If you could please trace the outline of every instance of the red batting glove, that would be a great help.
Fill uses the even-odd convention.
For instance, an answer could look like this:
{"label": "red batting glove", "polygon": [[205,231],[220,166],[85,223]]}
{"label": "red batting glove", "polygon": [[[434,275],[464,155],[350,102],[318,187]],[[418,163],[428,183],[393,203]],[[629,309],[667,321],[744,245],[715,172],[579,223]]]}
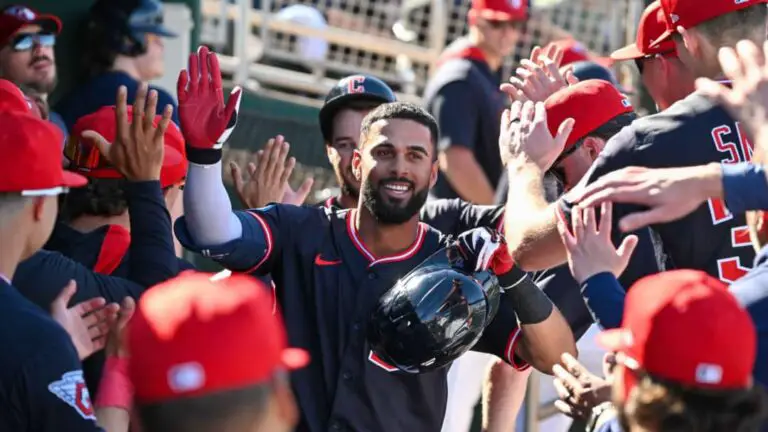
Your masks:
{"label": "red batting glove", "polygon": [[189,59],[188,70],[181,70],[177,83],[177,88],[179,103],[179,116],[181,127],[187,146],[193,149],[206,150],[218,150],[229,137],[237,122],[237,114],[242,94],[240,87],[234,87],[225,106],[224,101],[221,74],[216,54],[209,51],[208,47],[200,46],[196,53],[190,54]]}
{"label": "red batting glove", "polygon": [[502,241],[491,257],[489,268],[496,275],[502,275],[508,273],[515,266],[514,260],[508,250],[506,242]]}

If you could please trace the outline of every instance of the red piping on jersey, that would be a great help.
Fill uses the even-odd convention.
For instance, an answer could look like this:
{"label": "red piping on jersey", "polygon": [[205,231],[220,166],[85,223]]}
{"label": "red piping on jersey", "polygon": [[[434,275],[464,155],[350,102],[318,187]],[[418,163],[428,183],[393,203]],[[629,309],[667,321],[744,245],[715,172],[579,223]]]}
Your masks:
{"label": "red piping on jersey", "polygon": [[268,224],[261,215],[250,211],[246,211],[246,213],[254,217],[258,221],[261,226],[264,233],[264,237],[267,244],[267,248],[265,253],[261,260],[251,268],[241,273],[250,273],[256,270],[267,261],[270,257],[272,253],[273,249],[273,238],[272,234],[271,229]]}
{"label": "red piping on jersey", "polygon": [[514,369],[519,371],[523,371],[529,368],[530,366],[527,362],[519,363],[515,361],[515,349],[520,339],[521,334],[521,330],[517,327],[510,335],[507,345],[505,349],[505,357],[507,361]]}
{"label": "red piping on jersey", "polygon": [[406,260],[412,257],[419,251],[423,244],[426,232],[426,225],[419,221],[416,240],[407,250],[398,254],[379,258],[375,257],[367,248],[359,237],[357,229],[355,226],[355,215],[357,210],[353,209],[348,212],[347,217],[347,228],[348,234],[358,250],[362,254],[370,261],[369,267],[381,263],[397,262]]}
{"label": "red piping on jersey", "polygon": [[485,62],[486,58],[482,50],[476,46],[473,46],[467,39],[460,42],[457,42],[444,51],[439,58],[436,65],[439,66],[448,61],[454,59],[462,59],[477,60]]}
{"label": "red piping on jersey", "polygon": [[130,245],[131,239],[130,232],[125,228],[119,225],[109,225],[109,226],[103,241],[95,264],[92,270],[97,273],[106,275],[110,275],[117,269],[124,258]]}
{"label": "red piping on jersey", "polygon": [[333,201],[335,197],[331,196],[325,201],[324,206],[326,208],[331,208],[333,204]]}

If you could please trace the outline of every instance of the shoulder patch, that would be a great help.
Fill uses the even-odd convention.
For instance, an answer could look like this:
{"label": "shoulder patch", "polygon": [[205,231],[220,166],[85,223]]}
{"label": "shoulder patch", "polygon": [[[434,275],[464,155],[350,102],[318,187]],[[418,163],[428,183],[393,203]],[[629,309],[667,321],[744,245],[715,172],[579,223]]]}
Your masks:
{"label": "shoulder patch", "polygon": [[69,405],[79,413],[82,418],[95,421],[96,419],[88,390],[85,383],[82,370],[76,370],[63,374],[60,380],[52,382],[48,385],[48,390]]}

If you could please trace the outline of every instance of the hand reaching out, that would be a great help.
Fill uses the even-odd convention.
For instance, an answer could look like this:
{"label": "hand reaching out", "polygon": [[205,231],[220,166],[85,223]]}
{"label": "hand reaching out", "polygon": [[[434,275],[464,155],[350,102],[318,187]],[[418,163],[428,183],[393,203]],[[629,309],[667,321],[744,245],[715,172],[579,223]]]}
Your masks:
{"label": "hand reaching out", "polygon": [[242,94],[240,87],[234,87],[225,106],[224,101],[222,79],[218,59],[215,53],[210,52],[207,47],[202,46],[194,53],[190,54],[188,68],[180,72],[177,82],[177,91],[179,102],[179,118],[182,132],[188,146],[198,149],[220,149],[232,133],[237,121],[237,116]]}
{"label": "hand reaching out", "polygon": [[[158,98],[157,91],[153,90],[149,91],[146,83],[142,83],[137,91],[132,109],[128,110],[127,97],[127,90],[125,86],[120,86],[117,93],[115,111],[116,133],[114,142],[110,143],[96,131],[88,130],[82,133],[83,137],[94,140],[102,155],[127,179],[131,181],[147,181],[159,179],[165,151],[164,135],[171,120],[172,108],[169,104],[165,107],[160,119],[156,119],[156,113]],[[129,114],[132,118],[130,124]]]}
{"label": "hand reaching out", "polygon": [[610,272],[618,278],[626,268],[630,258],[638,242],[638,236],[630,235],[624,238],[618,249],[614,247],[611,236],[612,226],[612,204],[604,203],[601,207],[601,215],[599,225],[597,224],[595,211],[593,207],[583,208],[579,206],[573,208],[571,212],[572,224],[569,226],[562,212],[558,212],[558,230],[566,250],[570,269],[577,282],[581,284],[593,275],[604,272]]}
{"label": "hand reaching out", "polygon": [[566,353],[561,356],[564,367],[558,364],[553,367],[553,372],[555,376],[554,385],[560,399],[554,402],[557,409],[569,417],[588,421],[592,413],[592,409],[604,402],[611,401],[611,381],[599,377],[591,373],[570,354]]}
{"label": "hand reaching out", "polygon": [[766,60],[768,56],[768,41],[764,42],[762,50],[752,42],[747,40],[742,40],[736,44],[736,49],[728,47],[720,48],[718,56],[723,72],[731,81],[731,88],[707,78],[699,78],[696,82],[697,89],[705,95],[711,98],[721,105],[736,119],[744,125],[750,137],[757,141],[753,143],[764,151],[768,151],[768,64]]}
{"label": "hand reaching out", "polygon": [[71,282],[63,289],[51,305],[51,317],[65,329],[70,336],[81,361],[105,347],[107,334],[110,326],[116,318],[119,307],[116,303],[106,305],[105,299],[101,297],[88,300],[71,307],[67,306],[77,290],[75,282]]}
{"label": "hand reaching out", "polygon": [[516,76],[510,77],[509,82],[501,85],[500,89],[510,97],[511,101],[527,102],[525,101],[543,102],[550,96],[561,89],[579,82],[570,70],[563,75],[559,68],[564,53],[558,47],[551,45],[545,50],[538,46],[533,49],[530,59],[523,59],[516,71]]}
{"label": "hand reaching out", "polygon": [[295,192],[288,183],[296,163],[295,157],[287,158],[290,144],[284,141],[284,137],[279,135],[268,141],[264,149],[254,155],[253,161],[248,163],[247,170],[249,176],[247,180],[243,179],[242,169],[234,162],[230,163],[231,172],[236,191],[242,203],[249,208],[260,208],[272,202],[277,202],[295,205],[302,205],[311,189],[313,178],[306,179]]}
{"label": "hand reaching out", "polygon": [[543,172],[549,169],[562,152],[567,139],[573,128],[574,120],[569,117],[560,125],[556,136],[552,136],[548,127],[546,110],[543,102],[525,102],[515,101],[511,107],[502,114],[499,143],[502,163],[506,165],[513,160],[525,160],[535,163]]}
{"label": "hand reaching out", "polygon": [[607,174],[585,187],[568,193],[570,201],[582,207],[590,207],[609,202],[638,204],[647,208],[625,216],[619,221],[620,230],[630,232],[652,224],[670,222],[681,218],[692,212],[707,200],[720,194],[717,189],[722,187],[720,164],[677,168],[651,169],[643,167],[627,167]]}
{"label": "hand reaching out", "polygon": [[112,320],[109,331],[106,343],[106,353],[108,357],[128,357],[128,353],[125,340],[125,330],[136,309],[134,298],[126,297],[122,302],[119,308],[119,312],[116,318]]}

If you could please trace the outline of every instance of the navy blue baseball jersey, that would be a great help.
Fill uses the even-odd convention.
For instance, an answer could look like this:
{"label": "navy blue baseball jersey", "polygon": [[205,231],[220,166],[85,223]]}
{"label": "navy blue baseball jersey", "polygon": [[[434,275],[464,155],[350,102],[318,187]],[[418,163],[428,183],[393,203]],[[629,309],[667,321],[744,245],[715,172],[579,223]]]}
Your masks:
{"label": "navy blue baseball jersey", "polygon": [[[126,183],[125,193],[128,199],[133,241],[126,230],[107,227],[82,235],[67,227],[59,227],[58,238],[52,238],[49,244],[63,251],[67,256],[51,251],[41,250],[20,264],[15,272],[13,283],[24,296],[42,308],[46,310],[69,280],[76,280],[77,292],[73,297],[72,304],[102,296],[109,302],[120,302],[126,297],[137,299],[149,287],[175,276],[184,265],[176,258],[170,217],[166,209],[159,181]],[[89,357],[84,363],[85,378],[91,393],[96,394],[105,358],[102,352]],[[66,229],[69,235],[63,235],[61,229]],[[127,256],[136,258],[128,260]]]}
{"label": "navy blue baseball jersey", "polygon": [[[123,71],[110,71],[90,79],[67,94],[56,104],[55,109],[61,116],[67,128],[71,130],[79,118],[92,113],[104,106],[111,106],[116,104],[116,96],[118,88],[122,85],[127,87],[127,104],[133,104],[140,83]],[[177,103],[169,93],[162,89],[150,85],[150,88],[158,91],[158,111],[162,111],[163,107],[170,104],[173,108],[172,121],[179,125]]]}
{"label": "navy blue baseball jersey", "polygon": [[[347,430],[352,431],[439,431],[443,421],[447,397],[446,368],[418,375],[404,373],[385,363],[370,350],[365,337],[366,326],[379,298],[400,278],[446,244],[446,238],[425,224],[419,223],[416,241],[407,250],[392,256],[378,257],[371,253],[359,236],[354,222],[356,210],[345,210],[279,205],[271,205],[261,209],[235,212],[244,227],[241,238],[217,247],[193,244],[187,231],[184,217],[179,219],[175,227],[177,236],[184,246],[215,259],[231,270],[271,275],[277,287],[276,294],[287,328],[290,345],[309,350],[312,360],[309,366],[291,374],[302,415],[299,431]],[[521,370],[527,366],[513,354],[520,334],[512,305],[502,296],[500,311],[473,349],[495,354]]]}
{"label": "navy blue baseball jersey", "polygon": [[[441,59],[439,67],[426,86],[424,98],[426,108],[435,118],[439,126],[440,135],[438,149],[443,151],[452,146],[460,146],[471,150],[491,185],[495,188],[503,171],[498,148],[501,115],[508,100],[499,89],[501,81],[500,71],[492,71],[478,49],[471,47],[466,39],[459,39],[447,48]],[[454,198],[459,197],[441,172],[431,193],[437,198]]]}
{"label": "navy blue baseball jersey", "polygon": [[[709,163],[735,163],[751,160],[752,146],[741,126],[732,120],[725,110],[695,92],[663,112],[637,120],[610,139],[590,170],[582,180],[582,184],[590,183],[607,173],[629,166],[640,166],[652,168],[666,168],[701,165]],[[729,212],[722,200],[712,199],[685,217],[669,223],[652,225],[663,243],[664,251],[674,267],[701,270],[728,283],[733,282],[745,274],[751,266],[755,253],[750,243],[744,215]],[[614,223],[627,214],[642,209],[635,205],[615,204],[614,209]],[[567,194],[562,207],[569,208]],[[613,233],[622,235],[616,227]]]}
{"label": "navy blue baseball jersey", "polygon": [[67,332],[45,312],[25,298],[5,280],[0,277],[0,344],[6,349],[0,351],[0,430],[17,432],[74,431],[100,431],[95,422],[94,409],[84,380],[78,355]]}

